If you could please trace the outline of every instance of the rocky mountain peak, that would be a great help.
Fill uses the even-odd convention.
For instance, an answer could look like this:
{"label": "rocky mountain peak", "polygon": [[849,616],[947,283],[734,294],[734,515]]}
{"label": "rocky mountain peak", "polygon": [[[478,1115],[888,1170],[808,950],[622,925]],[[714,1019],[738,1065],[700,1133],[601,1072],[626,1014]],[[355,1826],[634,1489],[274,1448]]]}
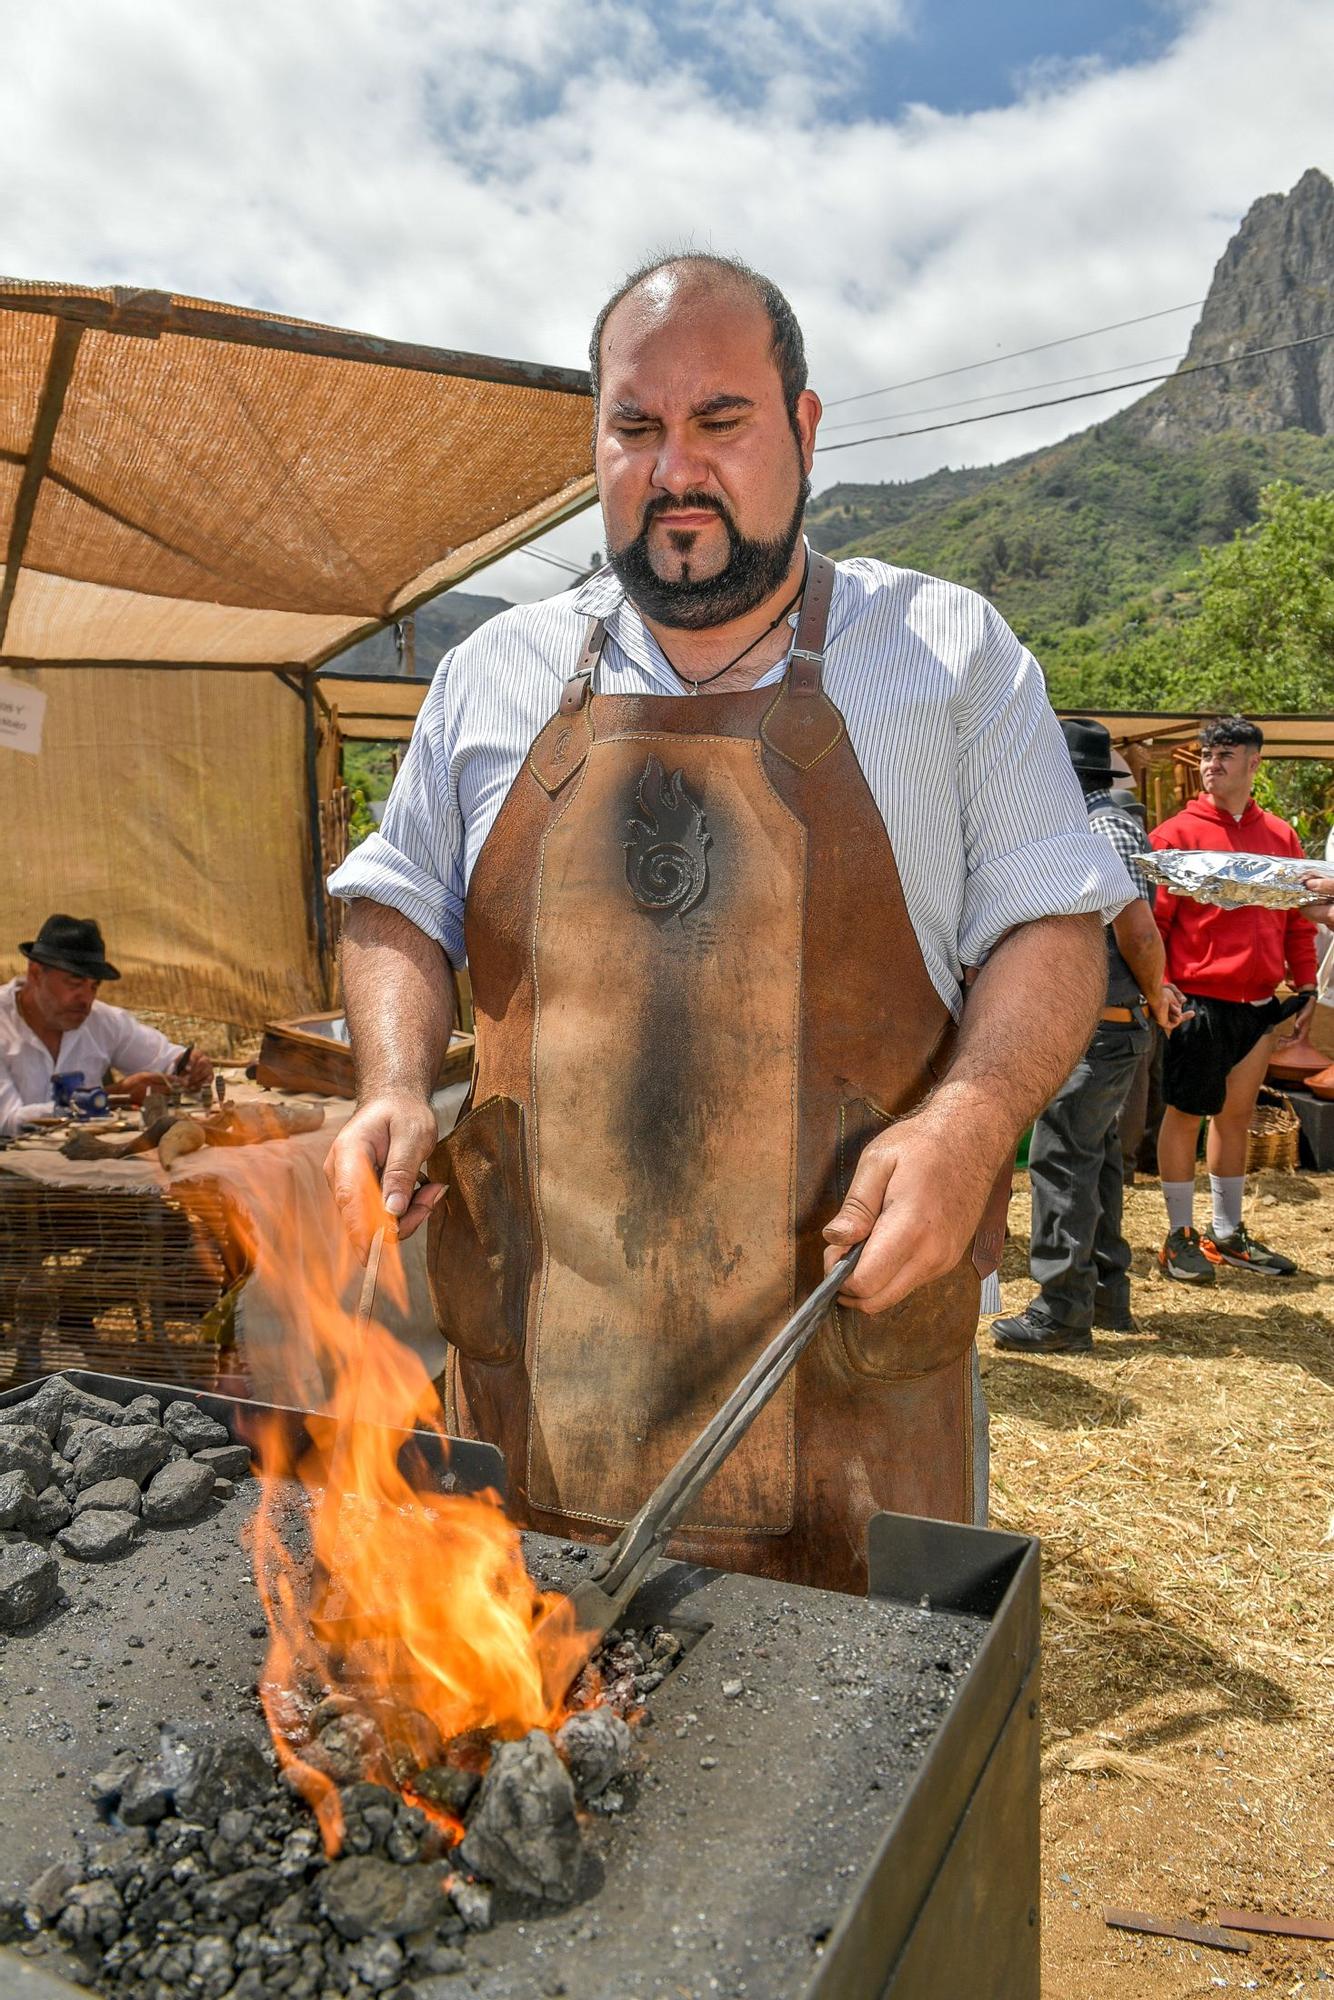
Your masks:
{"label": "rocky mountain peak", "polygon": [[[1322,171],[1311,167],[1288,194],[1261,196],[1251,207],[1216,266],[1208,296],[1190,342],[1185,364],[1226,359],[1231,355],[1334,329],[1334,185]],[[1126,413],[1123,421],[1150,441],[1170,445],[1225,431],[1259,434],[1296,429],[1319,435],[1334,434],[1334,340],[1251,361],[1157,389]]]}

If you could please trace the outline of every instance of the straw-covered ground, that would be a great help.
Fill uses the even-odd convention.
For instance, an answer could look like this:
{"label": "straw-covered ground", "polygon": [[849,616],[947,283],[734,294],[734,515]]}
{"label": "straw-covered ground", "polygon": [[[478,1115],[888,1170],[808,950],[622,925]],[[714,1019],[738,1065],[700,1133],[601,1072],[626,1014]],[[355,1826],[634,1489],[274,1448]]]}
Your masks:
{"label": "straw-covered ground", "polygon": [[[1222,1906],[1334,1919],[1334,1177],[1271,1174],[1254,1181],[1248,1218],[1255,1233],[1301,1260],[1302,1274],[1282,1282],[1230,1271],[1208,1292],[1169,1284],[1157,1277],[1153,1254],[1164,1230],[1158,1187],[1143,1181],[1127,1192],[1126,1235],[1135,1253],[1135,1336],[1097,1335],[1091,1357],[1017,1358],[981,1341],[992,1428],[994,1525],[1039,1534],[1043,1552],[1043,2000],[1169,2000],[1232,1989],[1277,1994],[1325,1993],[1334,1979],[1334,1945],[1255,1939],[1248,1957],[1107,1929],[1102,1910],[1110,1904],[1211,1923]],[[1027,1303],[1027,1177],[1016,1188],[1002,1280],[1007,1311]]]}

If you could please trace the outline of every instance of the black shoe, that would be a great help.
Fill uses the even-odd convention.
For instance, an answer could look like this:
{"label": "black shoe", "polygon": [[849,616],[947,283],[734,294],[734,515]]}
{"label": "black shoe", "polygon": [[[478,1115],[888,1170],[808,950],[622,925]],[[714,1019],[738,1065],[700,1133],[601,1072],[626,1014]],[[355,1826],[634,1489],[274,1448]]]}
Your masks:
{"label": "black shoe", "polygon": [[1137,1334],[1140,1330],[1128,1304],[1108,1304],[1095,1299],[1093,1325],[1095,1329],[1114,1333]]}
{"label": "black shoe", "polygon": [[998,1347],[1032,1353],[1087,1353],[1093,1349],[1092,1331],[1059,1326],[1031,1307],[1021,1313],[992,1320],[991,1333]]}
{"label": "black shoe", "polygon": [[1214,1265],[1202,1250],[1200,1238],[1192,1227],[1184,1227],[1171,1231],[1158,1253],[1158,1265],[1163,1276],[1181,1282],[1198,1285],[1212,1285],[1217,1281]]}
{"label": "black shoe", "polygon": [[1200,1246],[1205,1256],[1213,1265],[1224,1264],[1270,1276],[1286,1276],[1295,1274],[1299,1268],[1294,1261],[1252,1237],[1243,1224],[1231,1235],[1216,1234],[1211,1228],[1201,1232]]}

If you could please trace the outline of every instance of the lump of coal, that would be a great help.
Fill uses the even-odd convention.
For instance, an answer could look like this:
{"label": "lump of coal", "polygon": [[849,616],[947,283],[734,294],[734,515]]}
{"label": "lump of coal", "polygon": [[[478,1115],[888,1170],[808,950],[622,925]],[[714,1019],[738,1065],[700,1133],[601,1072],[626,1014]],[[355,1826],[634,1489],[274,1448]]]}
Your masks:
{"label": "lump of coal", "polygon": [[412,1792],[420,1796],[430,1805],[440,1808],[459,1819],[463,1818],[481,1783],[480,1772],[453,1765],[432,1766],[413,1775],[410,1782]]}
{"label": "lump of coal", "polygon": [[577,1790],[582,1798],[589,1799],[599,1795],[623,1769],[630,1755],[632,1741],[630,1729],[623,1719],[608,1707],[597,1707],[572,1714],[556,1734],[555,1745],[567,1764]]}
{"label": "lump of coal", "polygon": [[243,1479],[249,1475],[251,1468],[250,1449],[244,1444],[228,1444],[204,1449],[194,1455],[200,1463],[208,1465],[217,1476],[235,1480]]}
{"label": "lump of coal", "polygon": [[449,1913],[449,1904],[442,1887],[438,1868],[429,1864],[401,1865],[370,1855],[340,1859],[331,1864],[320,1878],[318,1892],[321,1909],[342,1938],[351,1941],[377,1936],[398,1937],[435,1928]]}
{"label": "lump of coal", "polygon": [[33,1480],[26,1472],[16,1470],[0,1474],[0,1529],[11,1529],[21,1517],[26,1518],[34,1504],[36,1496]]}
{"label": "lump of coal", "polygon": [[79,1492],[73,1504],[73,1512],[77,1516],[89,1509],[137,1514],[141,1510],[142,1498],[139,1487],[133,1479],[121,1477],[102,1481]]}
{"label": "lump of coal", "polygon": [[401,1982],[405,1955],[392,1937],[365,1938],[350,1947],[346,1955],[346,1962],[350,1971],[375,1993],[384,1992]]}
{"label": "lump of coal", "polygon": [[23,1473],[29,1477],[35,1491],[40,1491],[51,1479],[51,1445],[43,1430],[31,1424],[16,1424],[0,1430],[0,1474]]}
{"label": "lump of coal", "polygon": [[138,1828],[156,1824],[163,1819],[171,1808],[172,1796],[170,1779],[158,1758],[145,1765],[136,1766],[123,1776],[117,1809],[118,1816],[126,1827]]}
{"label": "lump of coal", "polygon": [[47,1551],[30,1542],[21,1541],[0,1546],[0,1630],[13,1631],[33,1622],[51,1608],[59,1595],[59,1576],[57,1562]]}
{"label": "lump of coal", "polygon": [[30,1885],[26,1893],[26,1908],[37,1920],[33,1927],[55,1920],[72,1890],[80,1880],[80,1870],[73,1861],[66,1859],[51,1864]]}
{"label": "lump of coal", "polygon": [[125,1924],[125,1909],[117,1889],[109,1879],[98,1879],[77,1884],[71,1890],[59,1917],[57,1930],[66,1941],[76,1946],[108,1945],[120,1936]]}
{"label": "lump of coal", "polygon": [[82,1561],[106,1561],[115,1559],[127,1553],[140,1529],[139,1516],[126,1512],[94,1509],[78,1515],[58,1533],[56,1539],[64,1551]]}
{"label": "lump of coal", "polygon": [[171,1453],[171,1441],[161,1429],[145,1424],[132,1424],[82,1434],[79,1439],[76,1466],[77,1485],[81,1491],[104,1480],[127,1477],[142,1483],[166,1463]]}
{"label": "lump of coal", "polygon": [[260,1749],[247,1738],[236,1736],[195,1748],[185,1773],[176,1779],[173,1789],[178,1812],[185,1818],[213,1825],[225,1811],[241,1809],[264,1798],[273,1787],[273,1776]]}
{"label": "lump of coal", "polygon": [[115,1752],[111,1763],[89,1780],[88,1796],[100,1810],[108,1810],[116,1806],[131,1774],[138,1769],[138,1760],[132,1749],[123,1746]]}
{"label": "lump of coal", "polygon": [[26,1516],[23,1525],[37,1535],[52,1536],[67,1524],[71,1517],[71,1506],[57,1485],[51,1484],[38,1494]]}
{"label": "lump of coal", "polygon": [[171,1438],[192,1454],[203,1449],[227,1446],[231,1443],[230,1435],[223,1425],[190,1402],[179,1400],[168,1404],[161,1418],[162,1425]]}
{"label": "lump of coal", "polygon": [[221,1922],[233,1920],[240,1924],[252,1922],[287,1890],[287,1883],[269,1867],[248,1866],[214,1880],[205,1886],[201,1902],[202,1913],[211,1920]]}
{"label": "lump of coal", "polygon": [[468,1869],[504,1887],[543,1900],[566,1903],[574,1894],[580,1868],[581,1844],[573,1783],[549,1736],[535,1729],[519,1741],[498,1744],[472,1812],[460,1854]]}
{"label": "lump of coal", "polygon": [[31,1397],[0,1411],[0,1426],[32,1424],[42,1430],[49,1440],[56,1441],[63,1418],[92,1418],[105,1423],[118,1424],[124,1419],[119,1405],[80,1388],[65,1376],[57,1374],[44,1381]]}
{"label": "lump of coal", "polygon": [[159,1526],[178,1524],[195,1518],[211,1499],[215,1483],[212,1469],[187,1457],[164,1466],[152,1479],[143,1496],[143,1514],[148,1523]]}
{"label": "lump of coal", "polygon": [[483,1931],[489,1929],[492,1921],[492,1895],[489,1886],[452,1874],[447,1881],[448,1894],[455,1910],[468,1931]]}
{"label": "lump of coal", "polygon": [[306,1761],[341,1785],[351,1785],[368,1768],[383,1767],[387,1759],[387,1749],[377,1725],[369,1715],[355,1710],[344,1714],[335,1714],[303,1753]]}

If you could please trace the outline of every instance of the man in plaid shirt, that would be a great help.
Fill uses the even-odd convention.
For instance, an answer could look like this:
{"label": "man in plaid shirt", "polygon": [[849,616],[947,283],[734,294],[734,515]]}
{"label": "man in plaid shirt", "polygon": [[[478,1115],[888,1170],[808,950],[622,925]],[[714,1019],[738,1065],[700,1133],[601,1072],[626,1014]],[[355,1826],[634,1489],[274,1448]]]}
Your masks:
{"label": "man in plaid shirt", "polygon": [[1024,1311],[992,1322],[998,1347],[1037,1353],[1091,1351],[1094,1326],[1110,1331],[1134,1331],[1129,1288],[1130,1251],[1122,1235],[1123,1170],[1118,1119],[1149,1037],[1152,1018],[1169,1034],[1183,1017],[1183,997],[1164,979],[1165,953],[1153,914],[1153,893],[1133,865],[1151,847],[1139,819],[1112,795],[1111,738],[1102,724],[1081,717],[1061,723],[1071,760],[1085,796],[1090,825],[1116,848],[1141,894],[1107,926],[1108,992],[1101,1019],[1086,1053],[1034,1125],[1029,1152],[1032,1209],[1030,1271],[1040,1290]]}

